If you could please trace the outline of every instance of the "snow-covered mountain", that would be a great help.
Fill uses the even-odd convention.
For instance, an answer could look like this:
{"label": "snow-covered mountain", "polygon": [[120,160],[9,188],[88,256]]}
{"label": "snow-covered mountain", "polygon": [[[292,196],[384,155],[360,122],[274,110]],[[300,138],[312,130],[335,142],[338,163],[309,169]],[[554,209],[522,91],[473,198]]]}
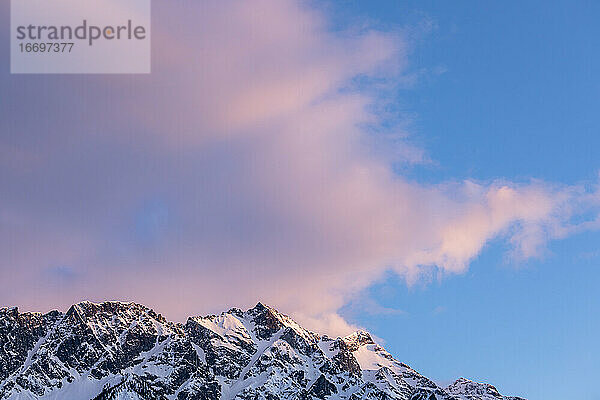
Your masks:
{"label": "snow-covered mountain", "polygon": [[232,309],[219,315],[189,318],[185,324],[169,322],[161,315],[142,305],[132,303],[112,302],[99,303],[83,302],[72,306],[66,313],[55,311],[44,314],[19,312],[17,308],[0,308],[0,400],[23,400],[35,399],[64,400],[307,400],[317,399],[380,400],[516,400],[520,398],[501,396],[493,386],[460,379],[444,389],[399,361],[374,342],[368,333],[360,331],[344,338],[333,339],[304,329],[288,317],[269,307],[260,304],[249,310]]}

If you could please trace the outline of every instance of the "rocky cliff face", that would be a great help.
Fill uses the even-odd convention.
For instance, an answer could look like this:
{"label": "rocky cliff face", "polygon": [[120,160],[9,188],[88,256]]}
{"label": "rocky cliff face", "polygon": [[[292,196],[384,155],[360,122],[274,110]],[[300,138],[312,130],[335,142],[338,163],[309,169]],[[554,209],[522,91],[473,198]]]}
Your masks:
{"label": "rocky cliff face", "polygon": [[15,308],[0,308],[0,400],[23,400],[35,399],[66,400],[288,400],[337,399],[360,400],[519,400],[519,398],[501,396],[493,386],[460,379],[444,389],[394,358],[373,340],[369,334],[361,331],[347,337],[334,339],[305,330],[291,319],[272,308],[260,304],[247,311],[233,309],[219,315],[189,318],[185,324],[172,323],[149,308],[133,303],[107,302],[99,304],[84,302],[73,306],[65,313],[54,311],[43,315],[38,313],[21,313]]}

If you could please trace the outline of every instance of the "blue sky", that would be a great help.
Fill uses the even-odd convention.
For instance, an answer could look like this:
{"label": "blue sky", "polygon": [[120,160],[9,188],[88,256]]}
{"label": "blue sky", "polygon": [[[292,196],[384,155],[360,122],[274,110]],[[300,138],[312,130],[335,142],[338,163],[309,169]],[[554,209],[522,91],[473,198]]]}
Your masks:
{"label": "blue sky", "polygon": [[[439,167],[434,172],[420,171],[432,180],[464,177],[487,179],[503,176],[515,179],[535,177],[568,182],[594,179],[598,173],[593,144],[598,128],[597,107],[600,85],[597,73],[600,62],[597,37],[599,28],[595,22],[600,6],[594,1],[508,2],[488,2],[466,1],[458,3],[430,1],[375,1],[371,2],[349,1],[338,4],[340,19],[353,20],[358,15],[372,17],[372,23],[390,26],[414,27],[416,39],[409,57],[412,70],[443,68],[443,75],[428,74],[413,88],[399,93],[399,100],[407,110],[417,114],[414,130]],[[434,26],[427,32],[420,32],[425,21]]]}
{"label": "blue sky", "polygon": [[[429,32],[420,32],[409,57],[414,70],[441,68],[443,74],[429,74],[409,89],[398,92],[399,100],[407,112],[413,112],[412,131],[436,164],[411,170],[412,177],[433,182],[464,178],[486,180],[503,177],[518,181],[535,178],[566,183],[594,181],[598,173],[600,81],[600,26],[597,22],[600,4],[592,1],[509,2],[375,1],[367,2],[351,1],[338,4],[341,18],[355,18],[355,14],[366,15],[379,23],[419,26],[425,19],[433,26]],[[460,375],[495,383],[503,393],[521,395],[531,399],[600,399],[600,391],[593,383],[599,374],[600,298],[597,288],[600,278],[600,234],[588,232],[550,245],[543,259],[516,262],[506,257],[504,245],[498,241],[489,243],[465,275],[451,277],[431,284],[407,289],[403,282],[392,279],[369,290],[383,306],[405,311],[366,317],[351,315],[387,340],[386,346],[395,354],[430,375],[446,381]]]}
{"label": "blue sky", "polygon": [[[64,309],[78,300],[131,300],[149,305],[174,320],[264,302],[289,314],[310,329],[338,336],[362,326],[374,332],[399,359],[443,383],[461,376],[496,384],[502,393],[543,400],[600,400],[594,381],[598,374],[600,251],[600,197],[597,162],[600,47],[597,2],[355,1],[308,3],[291,0],[262,0],[259,6],[243,1],[207,1],[200,3],[153,2],[151,75],[10,75],[8,56],[0,60],[0,303],[28,310]],[[8,2],[1,2],[0,36],[9,36]],[[0,53],[8,55],[8,40],[0,41]]]}

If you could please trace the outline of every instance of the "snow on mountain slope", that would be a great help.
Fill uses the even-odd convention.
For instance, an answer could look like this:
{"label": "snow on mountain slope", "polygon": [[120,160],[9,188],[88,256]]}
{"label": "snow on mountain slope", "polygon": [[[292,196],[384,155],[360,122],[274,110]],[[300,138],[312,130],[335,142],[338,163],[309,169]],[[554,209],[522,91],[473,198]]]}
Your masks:
{"label": "snow on mountain slope", "polygon": [[99,303],[83,302],[72,306],[66,313],[55,311],[45,314],[20,312],[15,308],[0,308],[0,400],[259,400],[310,400],[314,399],[349,400],[516,400],[520,398],[502,397],[493,386],[460,379],[445,389],[397,360],[382,347],[375,343],[367,332],[359,331],[347,337],[334,339],[308,331],[273,308],[260,304],[249,310],[232,309],[219,315],[189,318],[185,324],[173,323],[145,306],[133,303],[111,302]]}

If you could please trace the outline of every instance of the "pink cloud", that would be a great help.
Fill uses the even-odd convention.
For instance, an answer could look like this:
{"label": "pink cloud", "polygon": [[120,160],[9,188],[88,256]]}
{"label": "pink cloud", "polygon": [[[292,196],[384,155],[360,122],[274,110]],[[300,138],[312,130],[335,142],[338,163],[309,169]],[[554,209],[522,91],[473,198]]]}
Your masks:
{"label": "pink cloud", "polygon": [[[286,0],[264,0],[257,2],[221,1],[184,4],[154,2],[153,69],[152,76],[72,79],[49,77],[13,89],[16,106],[28,107],[46,123],[19,122],[15,116],[1,115],[5,130],[0,147],[18,149],[1,179],[0,212],[0,302],[40,310],[81,300],[124,299],[146,303],[177,319],[230,306],[247,306],[259,300],[273,304],[314,328],[335,334],[354,329],[335,312],[390,269],[410,280],[418,279],[424,267],[434,266],[442,273],[462,273],[490,240],[503,236],[513,245],[515,257],[540,256],[546,242],[586,229],[597,229],[598,192],[534,181],[527,183],[466,181],[427,186],[392,173],[386,159],[365,144],[369,139],[364,126],[378,123],[380,116],[372,111],[379,100],[377,92],[353,83],[356,77],[367,77],[383,90],[405,77],[406,43],[401,35],[364,30],[352,33],[330,31],[325,14]],[[147,199],[158,198],[168,212],[158,228],[151,224],[136,225],[136,217],[152,221],[152,210],[142,206]],[[408,162],[423,162],[425,152],[402,140],[396,152]],[[59,287],[45,281],[56,266],[67,266],[75,278]],[[594,217],[576,225],[572,217],[591,212]],[[151,229],[151,244],[140,237],[139,229]]]}

